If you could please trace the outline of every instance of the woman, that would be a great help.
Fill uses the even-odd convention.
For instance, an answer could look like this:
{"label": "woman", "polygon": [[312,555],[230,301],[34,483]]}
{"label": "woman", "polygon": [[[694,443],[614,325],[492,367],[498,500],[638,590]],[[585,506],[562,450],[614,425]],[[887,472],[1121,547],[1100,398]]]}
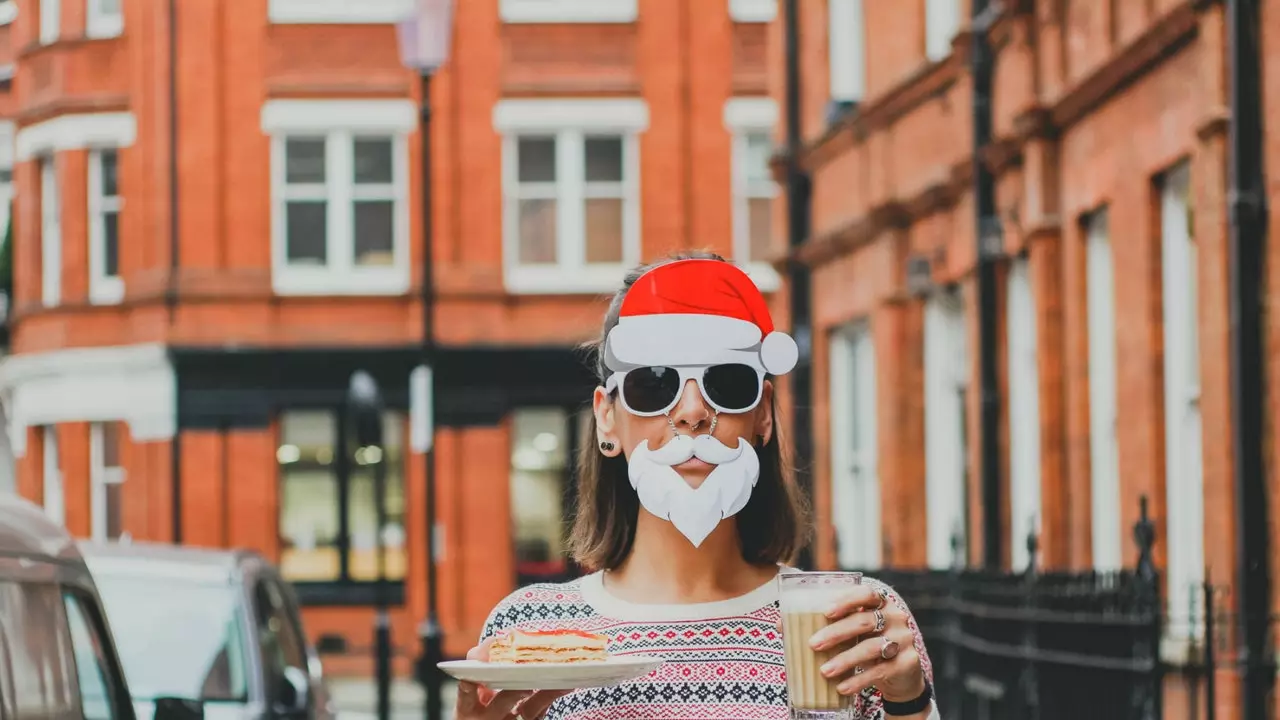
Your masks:
{"label": "woman", "polygon": [[[654,674],[617,686],[567,692],[494,692],[465,682],[459,685],[457,720],[641,718],[789,718],[775,578],[803,543],[806,519],[801,498],[785,468],[771,377],[788,372],[797,360],[794,341],[773,329],[763,297],[744,273],[715,254],[689,253],[634,270],[612,300],[600,339],[593,346],[600,385],[594,393],[591,436],[579,458],[578,502],[570,543],[575,561],[594,573],[568,583],[535,585],[511,594],[492,611],[471,659],[485,659],[493,637],[509,629],[577,628],[609,635],[612,652],[656,654],[667,660]],[[864,718],[930,718],[931,669],[925,647],[905,603],[883,584],[868,579],[829,611],[834,622],[809,641],[816,650],[852,644],[823,668]]]}

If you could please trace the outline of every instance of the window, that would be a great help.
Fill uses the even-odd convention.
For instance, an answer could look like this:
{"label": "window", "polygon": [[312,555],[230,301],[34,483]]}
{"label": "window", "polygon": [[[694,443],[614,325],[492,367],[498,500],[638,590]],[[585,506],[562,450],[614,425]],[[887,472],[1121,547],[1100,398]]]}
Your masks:
{"label": "window", "polygon": [[765,23],[770,22],[776,17],[778,8],[778,0],[728,0],[729,4],[730,16],[735,22],[752,23]]}
{"label": "window", "polygon": [[90,433],[91,537],[96,540],[116,540],[122,535],[122,485],[126,476],[120,460],[121,423],[116,422],[92,423]]}
{"label": "window", "polygon": [[1185,618],[1189,607],[1197,607],[1204,566],[1204,491],[1200,397],[1200,365],[1198,311],[1198,254],[1190,218],[1189,171],[1185,164],[1167,173],[1161,182],[1161,206],[1164,356],[1164,389],[1168,556],[1168,591],[1170,616],[1174,623]]}
{"label": "window", "polygon": [[253,590],[253,601],[256,636],[268,684],[266,689],[269,703],[275,704],[282,701],[281,693],[286,692],[285,671],[290,668],[307,673],[308,665],[304,635],[296,619],[296,610],[282,587],[273,580],[259,580]]}
{"label": "window", "polygon": [[118,151],[114,149],[102,149],[90,151],[88,171],[89,175],[90,260],[90,297],[93,302],[101,304],[119,303],[123,298],[124,287],[119,270],[119,237],[121,200],[118,182]]}
{"label": "window", "polygon": [[65,505],[62,473],[60,463],[57,427],[51,425],[43,427],[43,506],[46,513],[57,525],[65,525]]}
{"label": "window", "polygon": [[830,346],[830,376],[832,479],[832,524],[835,531],[838,562],[843,568],[874,569],[881,565],[881,506],[877,456],[876,388],[874,348],[869,328],[864,324],[832,333]]}
{"label": "window", "polygon": [[61,0],[39,0],[39,43],[44,44],[49,44],[57,41],[60,35],[61,9]]}
{"label": "window", "polygon": [[773,152],[772,133],[777,121],[777,104],[770,98],[733,98],[724,107],[724,124],[732,136],[732,194],[733,255],[741,262],[753,264],[752,275],[763,290],[770,290],[778,285],[777,273],[767,264],[772,256],[773,207],[779,190],[770,172],[769,162]]}
{"label": "window", "polygon": [[1120,488],[1117,432],[1116,337],[1113,263],[1106,210],[1099,210],[1086,219],[1086,283],[1088,350],[1091,496],[1093,562],[1095,569],[1102,571],[1119,570],[1122,566],[1122,541]]}
{"label": "window", "polygon": [[114,720],[116,716],[117,690],[120,686],[118,673],[113,672],[107,652],[107,642],[100,629],[102,623],[94,621],[94,614],[79,596],[64,592],[64,598],[79,689],[83,720]]}
{"label": "window", "polygon": [[628,23],[636,21],[638,0],[500,0],[501,20],[508,23]]}
{"label": "window", "polygon": [[62,258],[62,242],[60,222],[60,204],[56,158],[47,157],[40,160],[41,186],[41,196],[40,200],[42,225],[41,236],[42,300],[46,307],[56,306],[60,301]]}
{"label": "window", "polygon": [[263,111],[263,129],[272,135],[273,230],[273,286],[279,294],[402,294],[409,289],[409,272],[406,134],[416,128],[416,109],[410,101],[333,101],[279,100],[268,102]]}
{"label": "window", "polygon": [[16,0],[0,0],[0,26],[11,24],[16,19],[18,11]]}
{"label": "window", "polygon": [[495,123],[504,136],[504,253],[507,288],[513,292],[600,292],[619,283],[626,268],[640,261],[639,150],[637,134],[647,123],[647,111],[641,101],[580,99],[557,101],[505,100],[495,109]]}
{"label": "window", "polygon": [[416,0],[362,0],[355,2],[348,0],[269,0],[268,9],[270,22],[280,24],[389,24],[397,22],[413,11]]}
{"label": "window", "polygon": [[[151,701],[161,697],[180,697],[206,701],[247,702],[250,660],[247,651],[248,625],[240,607],[241,587],[231,584],[204,583],[196,579],[142,575],[129,563],[114,564],[111,558],[89,557],[88,562],[114,635],[117,649],[134,700]],[[161,596],[167,601],[159,604],[150,600]]]}
{"label": "window", "polygon": [[120,35],[123,29],[123,17],[121,5],[123,0],[86,0],[86,36],[93,38],[108,38]]}
{"label": "window", "polygon": [[[406,562],[403,483],[403,414],[388,411],[383,418],[383,447],[356,447],[344,413],[324,410],[287,411],[281,415],[281,443],[277,452],[281,481],[280,531],[282,543],[281,572],[293,582],[348,582],[377,580],[377,552],[379,533],[385,545],[387,579],[403,580]],[[386,469],[386,525],[378,531],[374,472],[379,463]]]}
{"label": "window", "polygon": [[957,291],[937,293],[926,302],[924,336],[926,511],[928,523],[927,557],[930,568],[943,569],[952,566],[954,559],[952,540],[958,537],[964,547],[968,540],[967,511],[968,480],[966,396],[969,384],[966,316],[961,294]]}
{"label": "window", "polygon": [[1026,568],[1030,558],[1025,540],[1031,533],[1039,531],[1041,514],[1040,434],[1039,385],[1036,308],[1028,260],[1020,257],[1011,264],[1008,278],[1005,315],[1006,322],[1009,384],[1007,413],[1010,439],[1012,567],[1016,572]]}
{"label": "window", "polygon": [[828,7],[830,86],[831,99],[836,108],[841,110],[850,107],[863,99],[866,85],[866,43],[864,21],[863,0],[829,0]]}
{"label": "window", "polygon": [[567,506],[573,453],[573,424],[584,419],[561,408],[526,408],[513,411],[511,418],[511,460],[510,483],[512,517],[518,585],[561,580],[567,572],[565,533],[569,515]]}
{"label": "window", "polygon": [[927,60],[936,62],[951,54],[951,42],[961,27],[961,0],[924,0],[925,4],[926,27],[925,48]]}
{"label": "window", "polygon": [[82,710],[76,700],[76,670],[65,610],[58,587],[51,583],[19,583],[0,581],[0,634],[5,640],[10,662],[8,668],[13,678],[5,677],[1,682],[11,681],[14,694],[12,706],[19,720],[30,718],[72,718],[80,716]]}

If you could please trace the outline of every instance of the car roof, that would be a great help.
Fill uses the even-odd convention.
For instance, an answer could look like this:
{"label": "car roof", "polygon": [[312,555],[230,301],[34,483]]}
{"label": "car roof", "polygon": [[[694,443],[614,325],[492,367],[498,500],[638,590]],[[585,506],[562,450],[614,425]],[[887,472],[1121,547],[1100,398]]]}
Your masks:
{"label": "car roof", "polygon": [[198,548],[146,542],[104,542],[80,541],[78,546],[95,578],[114,577],[155,578],[211,585],[223,585],[240,581],[246,566],[263,562],[261,556],[254,551]]}
{"label": "car roof", "polygon": [[0,554],[41,559],[45,561],[81,562],[81,554],[66,529],[49,519],[40,506],[18,496],[0,493]]}

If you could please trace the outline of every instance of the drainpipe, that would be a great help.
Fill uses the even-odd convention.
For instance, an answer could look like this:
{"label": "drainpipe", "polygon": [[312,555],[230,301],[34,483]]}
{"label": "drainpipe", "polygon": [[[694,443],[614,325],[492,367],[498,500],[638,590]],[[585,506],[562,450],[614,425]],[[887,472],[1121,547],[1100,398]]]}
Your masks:
{"label": "drainpipe", "polygon": [[[786,189],[788,201],[788,245],[790,250],[788,264],[792,334],[800,351],[797,364],[790,374],[793,404],[792,413],[796,476],[799,486],[812,505],[813,496],[812,388],[811,355],[812,341],[810,277],[809,269],[796,258],[795,252],[808,238],[810,231],[810,178],[800,165],[801,135],[798,0],[786,0],[784,24],[785,40],[785,108],[787,129],[786,146]],[[806,545],[799,554],[798,565],[802,568],[813,568],[812,546]]]}
{"label": "drainpipe", "polygon": [[[165,297],[168,320],[171,329],[175,322],[177,298],[177,275],[179,267],[179,183],[178,160],[178,127],[177,30],[177,0],[168,0],[168,65],[170,85],[168,102],[169,140],[170,265]],[[181,425],[176,421],[170,458],[173,543],[181,544],[183,536],[181,512],[182,507],[180,441]],[[176,399],[174,413],[178,412]]]}
{"label": "drainpipe", "polygon": [[979,308],[979,341],[981,428],[980,434],[981,482],[981,499],[983,511],[983,566],[996,570],[1003,565],[1004,547],[1002,529],[1000,431],[1001,407],[999,387],[997,337],[999,318],[996,276],[997,266],[1003,243],[995,201],[995,178],[983,159],[983,152],[990,142],[992,134],[993,50],[988,39],[988,30],[1001,9],[999,1],[973,0],[971,67],[973,83],[972,109],[973,129],[973,186],[976,214],[977,272],[977,289]]}
{"label": "drainpipe", "polygon": [[1244,669],[1242,706],[1244,720],[1264,720],[1267,716],[1267,699],[1275,680],[1271,654],[1269,526],[1264,441],[1267,426],[1264,342],[1267,223],[1260,89],[1259,9],[1257,0],[1226,0],[1230,96],[1228,205],[1229,209],[1230,355],[1235,481],[1239,641]]}

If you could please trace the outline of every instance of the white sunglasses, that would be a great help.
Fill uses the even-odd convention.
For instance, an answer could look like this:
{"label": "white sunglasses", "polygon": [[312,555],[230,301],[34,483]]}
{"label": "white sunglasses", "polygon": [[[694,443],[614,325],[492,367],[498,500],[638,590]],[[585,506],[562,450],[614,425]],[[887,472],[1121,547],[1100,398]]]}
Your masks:
{"label": "white sunglasses", "polygon": [[641,417],[653,417],[667,414],[678,404],[688,381],[694,380],[704,401],[717,412],[732,414],[744,413],[756,408],[762,397],[765,371],[743,364],[717,364],[692,366],[650,366],[615,372],[606,380],[605,389],[610,394],[617,390],[623,405],[628,412]]}

